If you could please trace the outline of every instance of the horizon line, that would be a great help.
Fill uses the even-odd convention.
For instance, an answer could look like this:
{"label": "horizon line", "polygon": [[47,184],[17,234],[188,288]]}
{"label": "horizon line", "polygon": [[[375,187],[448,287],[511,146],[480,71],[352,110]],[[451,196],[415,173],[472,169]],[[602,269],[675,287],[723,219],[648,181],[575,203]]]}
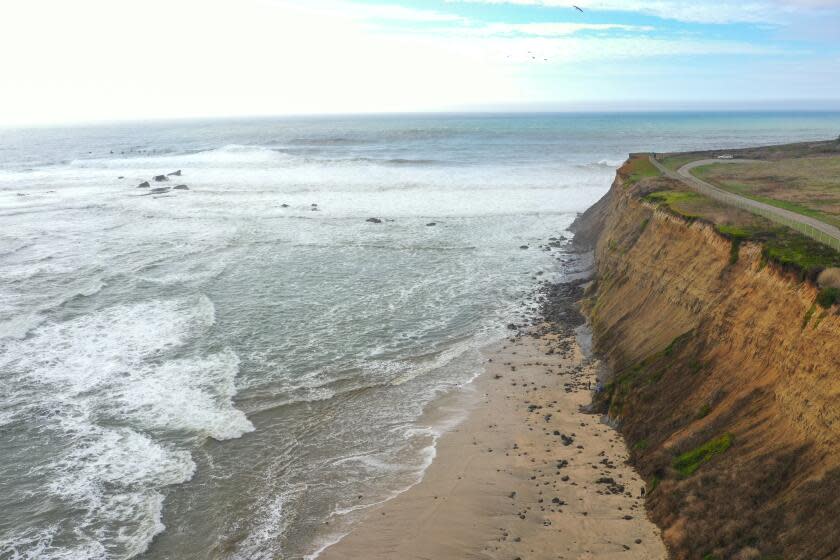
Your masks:
{"label": "horizon line", "polygon": [[[647,114],[703,114],[726,113],[740,114],[759,113],[840,113],[840,100],[739,101],[698,103],[695,107],[691,102],[641,102],[629,103],[625,106],[609,106],[616,104],[606,103],[599,107],[597,103],[569,103],[563,108],[554,103],[509,106],[483,107],[479,106],[421,110],[363,111],[336,111],[248,114],[142,117],[88,119],[42,122],[0,123],[0,130],[40,128],[55,128],[90,127],[127,124],[150,123],[160,124],[169,122],[173,123],[273,119],[287,119],[409,116],[500,115]],[[664,106],[673,105],[657,109],[652,106]],[[810,108],[798,104],[808,104]]]}

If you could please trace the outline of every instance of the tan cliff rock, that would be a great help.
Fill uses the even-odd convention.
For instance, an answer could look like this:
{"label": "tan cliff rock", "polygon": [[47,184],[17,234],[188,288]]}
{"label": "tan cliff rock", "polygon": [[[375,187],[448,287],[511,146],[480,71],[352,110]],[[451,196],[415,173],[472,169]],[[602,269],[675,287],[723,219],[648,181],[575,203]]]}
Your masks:
{"label": "tan cliff rock", "polygon": [[[840,558],[840,316],[836,307],[825,310],[814,304],[819,289],[764,261],[758,244],[742,244],[736,262],[731,262],[732,243],[707,223],[682,219],[655,208],[640,197],[646,184],[629,185],[621,171],[608,195],[578,220],[577,238],[595,247],[595,279],[583,303],[593,329],[597,349],[613,367],[615,377],[601,396],[601,403],[618,423],[634,450],[633,459],[649,483],[648,508],[653,520],[660,525],[672,555],[676,559],[793,559]],[[679,462],[681,454],[685,460],[700,458],[695,471]]]}

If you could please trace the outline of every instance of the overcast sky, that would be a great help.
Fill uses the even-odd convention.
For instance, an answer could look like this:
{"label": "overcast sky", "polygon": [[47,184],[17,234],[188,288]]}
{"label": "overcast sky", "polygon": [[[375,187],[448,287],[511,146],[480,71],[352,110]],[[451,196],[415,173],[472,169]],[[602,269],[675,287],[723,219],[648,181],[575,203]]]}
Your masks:
{"label": "overcast sky", "polygon": [[840,0],[749,0],[714,2],[679,0],[253,0],[1,0],[0,5],[0,125],[153,118],[387,111],[636,109],[711,107],[840,107]]}

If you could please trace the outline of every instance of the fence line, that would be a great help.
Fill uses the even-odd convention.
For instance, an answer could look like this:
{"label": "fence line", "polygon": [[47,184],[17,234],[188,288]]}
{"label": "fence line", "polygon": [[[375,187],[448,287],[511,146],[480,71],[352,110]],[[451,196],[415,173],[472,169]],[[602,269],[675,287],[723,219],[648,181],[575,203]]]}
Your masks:
{"label": "fence line", "polygon": [[677,179],[698,191],[712,198],[752,213],[757,214],[767,219],[791,228],[835,250],[840,252],[840,239],[809,224],[794,220],[784,214],[769,207],[759,206],[750,203],[750,199],[746,199],[718,188],[710,187],[697,180],[677,176],[651,156],[650,161],[667,176]]}

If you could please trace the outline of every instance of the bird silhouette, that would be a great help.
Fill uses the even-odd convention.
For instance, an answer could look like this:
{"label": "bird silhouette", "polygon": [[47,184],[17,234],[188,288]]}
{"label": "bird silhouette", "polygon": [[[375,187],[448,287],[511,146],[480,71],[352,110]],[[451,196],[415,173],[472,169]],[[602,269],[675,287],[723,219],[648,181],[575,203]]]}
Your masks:
{"label": "bird silhouette", "polygon": [[583,13],[584,11],[583,9],[576,5],[571,6],[580,12]]}

